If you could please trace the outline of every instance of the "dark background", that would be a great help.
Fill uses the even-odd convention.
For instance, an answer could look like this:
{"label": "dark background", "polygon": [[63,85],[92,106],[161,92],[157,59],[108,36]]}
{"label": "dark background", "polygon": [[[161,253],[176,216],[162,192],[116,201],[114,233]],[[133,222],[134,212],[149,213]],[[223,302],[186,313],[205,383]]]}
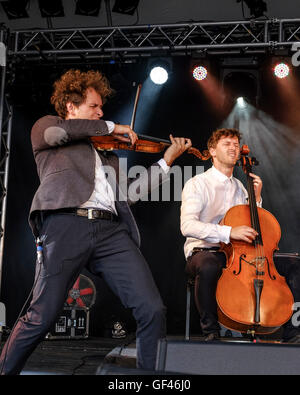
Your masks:
{"label": "dark background", "polygon": [[[147,61],[143,60],[132,64],[63,64],[51,64],[19,65],[14,79],[9,83],[8,90],[14,109],[6,227],[1,300],[6,304],[8,327],[12,326],[32,286],[35,266],[35,244],[27,220],[32,198],[39,183],[31,148],[30,131],[33,124],[38,118],[46,114],[54,114],[54,110],[49,103],[53,82],[68,68],[99,69],[107,75],[117,93],[104,107],[104,119],[130,124],[137,83],[142,82],[143,86],[137,113],[135,132],[167,139],[170,134],[192,138],[194,148],[205,149],[207,139],[213,130],[224,125],[236,126],[237,121],[244,136],[243,143],[248,144],[252,153],[261,163],[254,171],[263,178],[263,207],[275,215],[282,227],[282,236],[279,246],[281,252],[299,252],[299,207],[298,198],[300,190],[299,170],[300,162],[299,157],[300,131],[298,111],[298,69],[292,72],[294,95],[286,92],[272,74],[268,57],[259,59],[258,71],[259,96],[255,97],[257,90],[238,79],[229,90],[230,94],[223,103],[220,99],[220,85],[213,95],[213,100],[208,100],[207,91],[191,77],[190,69],[192,60],[188,57],[172,58],[172,72],[167,83],[159,88],[146,81]],[[162,202],[148,202],[137,202],[132,209],[140,229],[142,240],[141,250],[148,262],[167,309],[168,334],[184,333],[186,289],[185,262],[183,251],[184,238],[180,232],[180,201]],[[91,335],[103,335],[107,326],[116,319],[123,321],[130,332],[136,327],[129,310],[124,309],[102,280],[88,274],[95,283],[97,290],[96,303],[91,312]],[[233,105],[234,93],[242,89],[256,107],[250,107],[248,124],[242,122],[244,115],[239,117]],[[161,158],[163,154],[147,154],[128,152],[119,152],[120,156],[127,156],[130,164],[138,164],[146,166]],[[192,155],[184,154],[174,164],[181,166],[192,166],[194,175],[196,166],[204,166],[205,170],[211,166],[210,161],[202,162]],[[215,80],[221,81],[223,71],[220,59],[212,59]],[[197,314],[193,309],[192,320],[192,331],[199,331]],[[238,167],[234,174],[244,182],[242,171]],[[244,74],[242,81],[247,79]]]}

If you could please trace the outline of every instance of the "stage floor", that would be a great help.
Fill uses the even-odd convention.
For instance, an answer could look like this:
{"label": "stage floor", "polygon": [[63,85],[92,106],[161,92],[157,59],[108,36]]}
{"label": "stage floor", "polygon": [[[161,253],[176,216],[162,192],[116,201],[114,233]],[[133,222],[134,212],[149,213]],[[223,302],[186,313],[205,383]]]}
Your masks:
{"label": "stage floor", "polygon": [[[59,339],[44,340],[35,350],[29,358],[21,374],[22,375],[95,375],[98,367],[105,361],[105,358],[112,350],[124,347],[126,348],[129,342],[132,343],[135,351],[135,343],[132,336],[128,335],[126,339],[98,338],[76,339],[69,339],[57,340]],[[127,366],[134,367],[136,358],[134,352],[134,358],[129,358]],[[4,342],[1,342],[1,349],[2,349]],[[108,358],[109,362],[113,362],[111,358]],[[125,365],[128,358],[124,358]]]}
{"label": "stage floor", "polygon": [[[139,370],[136,370],[136,346],[134,334],[130,334],[124,339],[114,339],[105,337],[90,337],[86,339],[49,339],[42,341],[30,357],[20,375],[75,375],[118,374],[138,374]],[[266,352],[271,352],[269,359],[274,366],[274,373],[281,374],[281,369],[279,365],[284,364],[285,367],[294,360],[292,369],[282,369],[293,374],[300,374],[300,370],[294,366],[299,366],[300,344],[287,346],[281,345],[277,347],[278,341],[260,341],[256,344],[249,340],[241,338],[222,338],[217,351],[214,342],[209,345],[199,336],[191,336],[189,341],[185,341],[184,335],[178,336],[167,336],[167,342],[171,344],[170,352],[172,352],[172,343],[176,347],[174,356],[169,358],[178,359],[177,366],[186,363],[182,370],[177,371],[187,374],[198,374],[203,370],[192,370],[190,366],[203,365],[203,360],[200,355],[208,349],[208,353],[204,359],[206,366],[208,359],[212,358],[212,365],[210,373],[218,373],[218,360],[223,359],[227,353],[227,366],[233,351],[241,346],[243,350],[239,350],[235,358],[237,362],[247,350],[251,352],[249,361],[253,359],[254,370],[257,363],[256,353],[261,352],[260,358],[265,358]],[[247,363],[243,372],[248,370]],[[1,350],[5,342],[1,341]],[[170,369],[171,372],[176,372],[176,369]],[[112,371],[107,370],[112,366]],[[254,347],[249,347],[252,343]]]}
{"label": "stage floor", "polygon": [[[136,346],[134,334],[129,334],[125,339],[116,339],[104,337],[90,337],[86,339],[49,339],[42,341],[29,358],[21,374],[22,375],[95,375],[98,368],[104,364],[108,364],[122,368],[135,369],[136,365]],[[168,340],[180,341],[185,339],[182,334],[177,336],[167,336]],[[201,337],[191,337],[191,340],[201,340]],[[1,350],[5,342],[1,341]]]}

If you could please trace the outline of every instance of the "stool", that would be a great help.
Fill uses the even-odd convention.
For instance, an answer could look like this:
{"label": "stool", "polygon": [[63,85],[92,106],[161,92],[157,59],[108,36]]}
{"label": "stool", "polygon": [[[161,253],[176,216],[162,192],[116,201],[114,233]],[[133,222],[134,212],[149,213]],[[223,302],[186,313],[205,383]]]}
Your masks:
{"label": "stool", "polygon": [[[194,288],[197,276],[193,277],[189,276],[187,280],[186,291],[187,289],[186,296],[186,314],[185,335],[185,340],[190,340],[190,328],[191,308],[191,290]],[[241,333],[235,331],[231,331],[231,330],[224,327],[220,324],[221,328],[221,331],[225,332],[224,333],[225,337],[242,337]]]}
{"label": "stool", "polygon": [[185,340],[190,340],[190,325],[191,307],[191,288],[194,287],[195,283],[195,278],[193,277],[188,277],[187,282],[186,304],[186,316],[185,335]]}

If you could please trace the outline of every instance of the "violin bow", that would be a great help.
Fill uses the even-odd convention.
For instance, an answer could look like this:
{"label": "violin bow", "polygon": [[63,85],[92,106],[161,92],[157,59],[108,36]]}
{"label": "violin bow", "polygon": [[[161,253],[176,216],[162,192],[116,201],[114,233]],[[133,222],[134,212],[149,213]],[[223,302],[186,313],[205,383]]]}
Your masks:
{"label": "violin bow", "polygon": [[136,112],[138,103],[141,90],[142,86],[142,84],[138,84],[135,100],[134,105],[132,117],[130,125],[131,129],[134,130],[135,119],[136,117]]}
{"label": "violin bow", "polygon": [[[142,84],[138,84],[136,94],[133,111],[130,126],[133,131],[135,122],[137,107],[141,91],[142,87]],[[149,140],[147,141],[159,142],[167,145],[171,145],[171,143],[169,140],[165,140],[158,138],[157,138],[150,136],[138,134],[138,137],[142,139]]]}
{"label": "violin bow", "polygon": [[[135,100],[134,105],[132,117],[130,125],[131,129],[134,130],[134,126],[135,122],[137,107],[142,87],[142,84],[138,84]],[[139,133],[138,138],[146,140],[156,142],[163,144],[166,146],[170,146],[172,144],[170,140],[166,140],[150,136],[144,135],[140,135]],[[207,150],[203,152],[203,154],[201,154],[201,152],[197,149],[192,147],[188,150],[188,154],[189,153],[196,155],[199,159],[206,160],[210,158],[210,154]]]}

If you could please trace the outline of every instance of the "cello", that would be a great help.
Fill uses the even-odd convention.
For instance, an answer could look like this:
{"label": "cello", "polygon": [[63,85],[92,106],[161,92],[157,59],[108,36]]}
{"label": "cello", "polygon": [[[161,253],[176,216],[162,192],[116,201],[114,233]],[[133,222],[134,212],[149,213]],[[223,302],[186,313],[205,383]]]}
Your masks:
{"label": "cello", "polygon": [[280,225],[274,216],[268,211],[257,206],[252,178],[249,174],[252,170],[252,166],[258,164],[255,158],[248,157],[249,149],[245,144],[241,150],[241,163],[247,178],[247,187],[249,204],[235,206],[228,210],[220,224],[235,227],[244,225],[252,227],[258,234],[252,243],[234,240],[227,244],[221,243],[220,251],[226,253],[227,263],[217,284],[216,295],[218,310],[218,321],[227,328],[252,335],[273,333],[291,318],[294,300],[290,289],[286,283],[285,278],[278,273],[273,262],[273,252],[278,249],[278,245],[281,235]]}

